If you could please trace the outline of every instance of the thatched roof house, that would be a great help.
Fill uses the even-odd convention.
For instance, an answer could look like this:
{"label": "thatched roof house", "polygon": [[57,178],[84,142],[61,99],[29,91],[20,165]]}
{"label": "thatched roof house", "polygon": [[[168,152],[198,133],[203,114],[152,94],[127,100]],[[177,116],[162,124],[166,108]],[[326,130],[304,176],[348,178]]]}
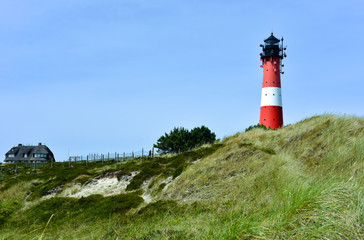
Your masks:
{"label": "thatched roof house", "polygon": [[18,146],[12,148],[5,154],[5,158],[4,162],[16,163],[19,162],[48,162],[52,161],[55,162],[54,156],[52,152],[46,145],[42,145],[40,142],[37,146],[23,146],[22,144],[18,144]]}

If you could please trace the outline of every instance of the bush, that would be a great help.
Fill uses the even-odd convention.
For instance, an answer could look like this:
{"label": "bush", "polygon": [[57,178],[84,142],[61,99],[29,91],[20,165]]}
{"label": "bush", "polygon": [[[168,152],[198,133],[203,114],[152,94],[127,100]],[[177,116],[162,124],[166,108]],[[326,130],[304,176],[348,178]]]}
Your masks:
{"label": "bush", "polygon": [[190,131],[182,127],[175,127],[170,133],[166,133],[158,139],[156,144],[154,144],[154,147],[158,148],[158,152],[163,154],[166,153],[176,153],[183,152],[202,145],[208,143],[213,143],[216,139],[216,134],[206,127],[204,126],[194,128]]}

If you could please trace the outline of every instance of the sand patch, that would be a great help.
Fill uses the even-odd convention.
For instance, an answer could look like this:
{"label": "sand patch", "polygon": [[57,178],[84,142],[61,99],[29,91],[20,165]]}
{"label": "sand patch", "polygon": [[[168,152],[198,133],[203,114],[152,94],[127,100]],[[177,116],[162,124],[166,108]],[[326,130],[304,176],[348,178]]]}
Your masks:
{"label": "sand patch", "polygon": [[104,174],[96,177],[90,180],[83,185],[78,183],[71,186],[63,190],[58,196],[61,197],[72,197],[76,198],[87,197],[91,195],[98,194],[103,195],[104,197],[121,194],[121,193],[125,192],[126,187],[129,185],[134,176],[138,174],[140,171],[135,171],[125,175],[121,176],[119,181],[117,175],[118,172]]}

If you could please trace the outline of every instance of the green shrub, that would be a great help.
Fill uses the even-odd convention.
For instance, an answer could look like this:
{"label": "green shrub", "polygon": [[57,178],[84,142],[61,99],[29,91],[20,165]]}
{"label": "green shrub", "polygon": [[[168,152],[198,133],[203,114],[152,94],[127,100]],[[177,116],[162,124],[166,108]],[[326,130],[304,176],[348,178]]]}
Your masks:
{"label": "green shrub", "polygon": [[169,134],[166,133],[158,139],[156,144],[154,144],[154,147],[158,148],[158,152],[163,153],[161,154],[168,153],[177,153],[186,151],[200,146],[207,143],[211,143],[215,142],[216,138],[216,134],[206,127],[204,126],[194,128],[190,131],[182,127],[172,129]]}

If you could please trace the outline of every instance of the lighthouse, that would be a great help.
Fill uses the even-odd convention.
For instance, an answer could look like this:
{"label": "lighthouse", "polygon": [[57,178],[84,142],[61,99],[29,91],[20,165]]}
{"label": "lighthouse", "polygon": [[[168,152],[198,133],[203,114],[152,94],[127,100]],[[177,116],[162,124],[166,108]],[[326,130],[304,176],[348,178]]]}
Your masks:
{"label": "lighthouse", "polygon": [[263,80],[261,100],[260,117],[259,123],[269,128],[276,129],[283,126],[283,113],[282,104],[281,81],[281,73],[284,74],[281,68],[285,66],[282,63],[282,59],[286,56],[285,52],[286,48],[283,45],[283,36],[281,40],[277,39],[271,32],[271,36],[264,40],[264,44],[261,44],[262,49],[262,53],[260,55],[262,63],[261,67],[263,68]]}

